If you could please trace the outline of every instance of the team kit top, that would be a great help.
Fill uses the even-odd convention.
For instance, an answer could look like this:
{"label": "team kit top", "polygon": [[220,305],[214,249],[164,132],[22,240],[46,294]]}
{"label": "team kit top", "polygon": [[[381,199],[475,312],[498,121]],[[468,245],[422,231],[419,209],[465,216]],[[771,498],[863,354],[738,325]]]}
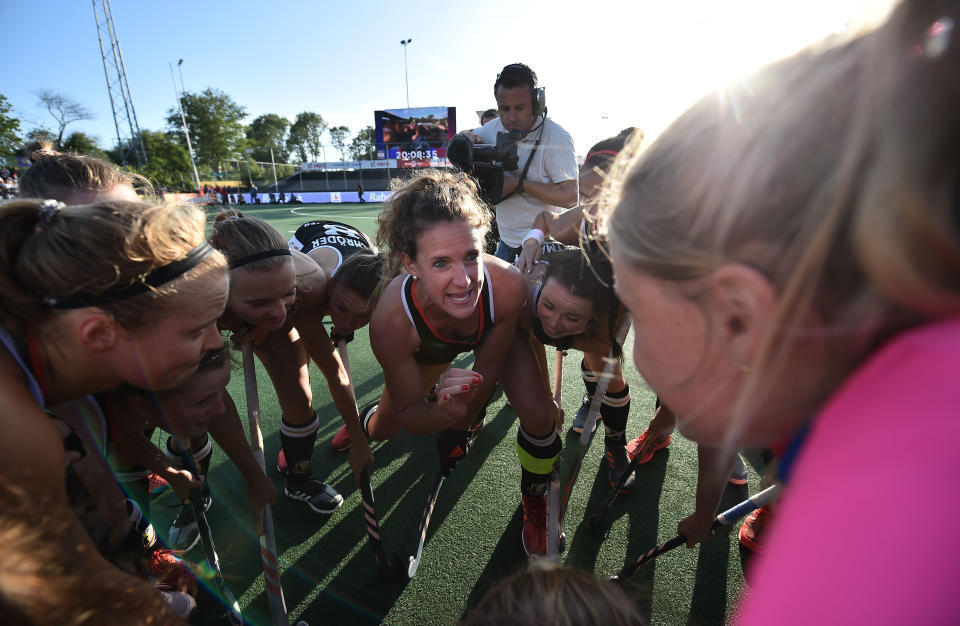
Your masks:
{"label": "team kit top", "polygon": [[300,226],[288,242],[290,248],[306,253],[319,248],[328,248],[337,253],[339,259],[334,273],[347,258],[359,250],[364,248],[373,249],[374,245],[368,236],[353,226],[334,221],[320,220],[307,222]]}
{"label": "team kit top", "polygon": [[488,270],[484,267],[485,278],[480,293],[480,321],[477,331],[473,336],[463,340],[448,339],[442,336],[433,329],[422,312],[413,289],[416,281],[409,275],[404,278],[402,286],[402,300],[403,306],[420,339],[420,344],[413,354],[414,361],[422,365],[434,365],[451,363],[459,354],[472,350],[481,345],[494,325],[494,299],[492,283]]}

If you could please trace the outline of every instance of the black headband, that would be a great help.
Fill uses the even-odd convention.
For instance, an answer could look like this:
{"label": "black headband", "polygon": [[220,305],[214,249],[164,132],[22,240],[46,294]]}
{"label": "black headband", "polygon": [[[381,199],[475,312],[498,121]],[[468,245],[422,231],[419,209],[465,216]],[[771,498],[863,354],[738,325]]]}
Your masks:
{"label": "black headband", "polygon": [[135,278],[134,282],[110,288],[98,293],[76,293],[61,297],[51,296],[41,296],[44,303],[54,309],[73,309],[94,306],[101,306],[144,293],[151,289],[166,283],[182,275],[206,259],[215,250],[204,240],[197,246],[188,252],[184,258],[159,267],[145,275]]}
{"label": "black headband", "polygon": [[291,256],[291,251],[287,248],[283,249],[273,249],[242,257],[230,263],[228,268],[234,269],[253,262],[272,257],[281,256]]}

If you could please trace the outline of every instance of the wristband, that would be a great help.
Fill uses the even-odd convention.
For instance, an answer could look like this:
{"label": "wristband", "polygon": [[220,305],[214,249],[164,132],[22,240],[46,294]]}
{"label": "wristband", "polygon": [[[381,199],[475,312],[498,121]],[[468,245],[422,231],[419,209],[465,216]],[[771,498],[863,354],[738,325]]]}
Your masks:
{"label": "wristband", "polygon": [[437,388],[436,384],[428,393],[424,395],[424,399],[428,404],[432,404],[437,402],[438,398]]}
{"label": "wristband", "polygon": [[524,237],[521,243],[521,247],[528,239],[535,239],[538,243],[538,245],[542,245],[545,239],[545,235],[544,232],[536,228],[531,228],[528,232]]}

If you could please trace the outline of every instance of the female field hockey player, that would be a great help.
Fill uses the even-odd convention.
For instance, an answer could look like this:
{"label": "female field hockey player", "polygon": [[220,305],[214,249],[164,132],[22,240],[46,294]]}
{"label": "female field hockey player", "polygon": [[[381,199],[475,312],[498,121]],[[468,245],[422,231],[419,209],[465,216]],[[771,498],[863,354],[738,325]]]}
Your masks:
{"label": "female field hockey player", "polygon": [[[378,254],[370,238],[354,227],[340,222],[320,220],[307,222],[300,226],[288,242],[291,248],[306,254],[318,264],[328,278],[326,311],[333,324],[331,340],[350,342],[355,331],[369,323],[372,307],[371,300],[384,271],[384,255]],[[345,423],[337,432],[331,441],[331,448],[338,453],[349,449],[353,441]]]}
{"label": "female field hockey player", "polygon": [[[627,167],[608,222],[618,293],[635,318],[634,362],[646,381],[680,417],[680,430],[690,438],[734,449],[789,441],[778,467],[786,489],[753,572],[751,591],[737,615],[740,624],[872,623],[950,623],[960,614],[955,578],[958,549],[939,521],[960,517],[955,460],[960,438],[956,373],[960,364],[960,116],[960,32],[960,4],[954,1],[905,2],[894,8],[886,24],[871,32],[772,64],[747,79],[750,90],[712,93],[693,106]],[[909,525],[895,512],[906,505],[892,494],[909,494],[908,501],[937,503]]]}
{"label": "female field hockey player", "polygon": [[[44,408],[111,388],[124,382],[144,388],[165,389],[180,385],[195,372],[204,352],[222,345],[215,323],[227,301],[228,281],[224,259],[203,240],[203,215],[194,209],[120,201],[68,207],[56,201],[18,200],[0,206],[0,334],[4,349],[0,351],[0,422],[6,434],[0,446],[0,472],[41,502],[46,516],[73,520],[60,546],[87,576],[99,579],[106,595],[125,588],[127,599],[114,605],[133,621],[174,622],[150,585],[121,573],[100,556],[67,504],[64,475],[66,460],[63,435]],[[96,611],[108,611],[111,604],[98,597]]]}
{"label": "female field hockey player", "polygon": [[[400,273],[382,289],[369,326],[374,354],[383,368],[386,388],[379,402],[363,410],[365,430],[373,440],[387,439],[402,429],[414,434],[441,433],[437,444],[442,468],[447,474],[468,451],[473,434],[471,427],[482,425],[484,407],[501,375],[526,296],[525,283],[516,268],[481,251],[491,216],[478,198],[476,184],[468,177],[436,170],[424,170],[399,186],[381,211],[377,242],[386,248],[390,267]],[[523,492],[524,509],[545,511],[546,493],[538,488],[550,478],[542,473],[543,466],[552,465],[560,449],[552,414],[547,410],[541,424],[521,424],[519,455],[523,466],[538,477],[536,488]],[[457,355],[473,350],[476,358],[473,371],[448,367]],[[528,518],[524,524],[546,527],[546,518]],[[543,500],[543,506],[529,505],[532,500]]]}
{"label": "female field hockey player", "polygon": [[[330,514],[342,504],[343,497],[326,483],[312,477],[312,456],[320,420],[312,405],[312,394],[308,370],[309,359],[313,358],[327,378],[332,397],[345,422],[360,434],[356,406],[347,375],[322,323],[327,297],[327,278],[316,262],[303,253],[290,249],[280,233],[262,219],[246,216],[238,211],[224,211],[215,218],[210,243],[227,257],[231,270],[231,290],[227,308],[219,322],[220,329],[232,331],[238,341],[253,342],[255,352],[265,367],[275,387],[282,412],[281,432],[282,464],[278,468],[286,477],[285,494],[291,499],[303,501],[316,513]],[[351,465],[357,473],[371,461],[369,446],[357,445],[350,452]]]}

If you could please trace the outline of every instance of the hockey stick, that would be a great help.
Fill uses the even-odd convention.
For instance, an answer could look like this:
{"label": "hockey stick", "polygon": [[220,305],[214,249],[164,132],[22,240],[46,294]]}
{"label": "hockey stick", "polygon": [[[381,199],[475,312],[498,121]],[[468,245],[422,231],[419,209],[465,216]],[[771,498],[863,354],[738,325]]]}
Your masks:
{"label": "hockey stick", "polygon": [[620,477],[616,485],[614,485],[598,511],[590,517],[588,524],[588,529],[591,533],[598,534],[603,530],[603,517],[612,505],[620,493],[620,491],[627,480],[638,468],[644,455],[636,454]]}
{"label": "hockey stick", "polygon": [[444,479],[443,471],[438,471],[434,479],[433,486],[421,519],[418,532],[418,541],[413,555],[409,556],[406,563],[400,562],[397,566],[397,571],[405,572],[407,579],[412,579],[418,569],[422,554],[431,517],[437,501],[440,488]]}
{"label": "hockey stick", "polygon": [[[218,556],[210,527],[205,514],[204,496],[200,488],[190,489],[189,500],[197,525],[201,542],[203,546],[208,567],[212,573],[211,577],[218,593],[218,599],[224,603],[229,623],[238,626],[244,624],[239,605],[234,595],[227,585],[223,577]],[[200,477],[191,452],[188,447],[179,451],[184,466],[193,474],[196,479]]]}
{"label": "hockey stick", "polygon": [[[562,535],[560,527],[560,488],[558,472],[554,471],[551,477],[548,500],[547,539],[547,558],[558,564],[560,559],[559,552],[563,549],[560,544]],[[566,353],[558,347],[555,353],[554,378],[554,400],[562,412],[562,372],[563,358]],[[558,417],[557,430],[560,431],[561,426],[559,414]]]}
{"label": "hockey stick", "polygon": [[[581,434],[575,458],[563,490],[559,509],[561,526],[566,512],[573,487],[578,477],[584,458],[592,440],[602,401],[613,375],[617,360],[613,347],[607,357],[589,408],[588,415]],[[619,345],[623,344],[630,327],[630,319],[627,315],[616,332],[615,339]]]}
{"label": "hockey stick", "polygon": [[[362,469],[360,491],[364,510],[365,528],[373,548],[375,561],[380,572],[389,578],[391,573],[390,563],[384,547],[377,514],[376,515],[374,496],[370,476],[370,465]],[[356,399],[345,338],[337,337],[337,350],[347,374],[351,395]]]}
{"label": "hockey stick", "polygon": [[[277,561],[277,554],[271,506],[267,503],[263,515],[263,532],[260,537],[261,551],[261,558],[271,620],[274,626],[289,626],[289,622],[281,585]],[[251,445],[251,449],[261,471],[265,473],[265,465],[262,434],[260,426],[260,409],[252,342],[246,342],[242,347],[244,377]]]}
{"label": "hockey stick", "polygon": [[[777,496],[780,486],[775,484],[765,489],[744,501],[719,514],[711,526],[711,535],[722,526],[728,525],[756,509],[771,503]],[[610,581],[621,581],[626,579],[642,566],[658,556],[686,543],[686,537],[678,535],[672,539],[650,550],[612,576]]]}

